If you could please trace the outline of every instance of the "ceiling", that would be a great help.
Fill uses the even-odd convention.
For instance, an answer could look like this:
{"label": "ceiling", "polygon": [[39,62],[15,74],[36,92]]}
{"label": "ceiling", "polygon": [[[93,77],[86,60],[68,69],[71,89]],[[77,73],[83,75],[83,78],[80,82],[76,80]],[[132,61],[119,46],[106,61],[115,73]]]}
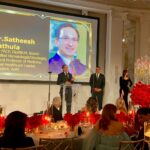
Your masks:
{"label": "ceiling", "polygon": [[150,11],[150,0],[80,0],[83,1],[87,1],[92,2],[90,1],[97,3],[105,4],[110,5],[122,7],[134,8],[139,9],[149,9]]}
{"label": "ceiling", "polygon": [[[48,4],[49,6],[52,2],[56,3],[54,2],[59,3],[67,3],[65,4],[73,3],[77,4],[79,2],[87,2],[85,3],[89,2],[92,3],[103,4],[111,6],[124,7],[124,8],[139,9],[149,10],[150,12],[150,0],[22,0],[23,1],[38,3]],[[21,1],[19,0],[17,0],[19,1]],[[79,4],[80,6],[80,3]]]}

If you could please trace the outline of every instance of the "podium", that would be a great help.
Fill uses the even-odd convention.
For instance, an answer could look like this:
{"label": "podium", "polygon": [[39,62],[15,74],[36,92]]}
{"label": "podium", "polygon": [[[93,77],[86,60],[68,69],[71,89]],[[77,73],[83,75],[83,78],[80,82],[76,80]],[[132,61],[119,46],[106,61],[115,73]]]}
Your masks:
{"label": "podium", "polygon": [[70,98],[69,99],[71,102],[71,111],[72,112],[69,112],[73,114],[77,112],[82,108],[79,108],[79,102],[78,100],[79,92],[81,85],[79,84],[68,84],[70,85],[63,84],[62,86],[61,84],[62,92],[62,115],[66,114],[67,112],[67,107],[66,109],[67,103],[66,98]]}

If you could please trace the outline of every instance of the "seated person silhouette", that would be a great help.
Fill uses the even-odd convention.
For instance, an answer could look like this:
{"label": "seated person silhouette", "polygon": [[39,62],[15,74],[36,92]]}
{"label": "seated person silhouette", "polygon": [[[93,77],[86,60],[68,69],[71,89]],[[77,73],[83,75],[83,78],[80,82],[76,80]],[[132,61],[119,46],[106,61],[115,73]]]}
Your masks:
{"label": "seated person silhouette", "polygon": [[96,98],[90,97],[89,97],[86,103],[86,111],[91,112],[89,113],[94,113],[98,112],[98,102]]}
{"label": "seated person silhouette", "polygon": [[53,100],[51,107],[48,109],[48,114],[52,116],[53,117],[53,121],[56,122],[62,120],[63,120],[62,114],[60,110],[61,104],[61,98],[59,97],[54,97]]}
{"label": "seated person silhouette", "polygon": [[19,148],[35,146],[35,145],[32,138],[31,137],[27,137],[25,134],[25,128],[26,124],[27,116],[25,113],[18,111],[13,111],[15,112],[11,112],[7,117],[5,121],[5,126],[4,133],[2,137],[0,137],[0,147],[7,148]]}
{"label": "seated person silhouette", "polygon": [[[119,122],[116,118],[116,113],[117,109],[115,105],[111,104],[106,104],[103,109],[102,112],[102,118],[97,122],[95,126],[91,131],[88,136],[84,139],[82,150],[118,150],[119,148],[120,141],[126,140],[130,140],[129,136],[125,133],[122,123]],[[129,145],[125,145],[124,148],[124,150],[131,150]]]}
{"label": "seated person silhouette", "polygon": [[116,101],[116,106],[118,111],[122,112],[127,113],[127,110],[124,99],[123,98],[124,93],[122,92],[120,96]]}
{"label": "seated person silhouette", "polygon": [[54,72],[52,73],[57,73],[57,74],[61,72],[62,68],[63,65],[67,65],[70,73],[74,75],[78,75],[83,74],[86,70],[86,65],[82,64],[79,59],[74,58],[75,53],[76,53],[79,41],[79,34],[78,30],[71,24],[69,23],[65,23],[60,25],[57,31],[56,40],[56,44],[58,48],[58,50],[56,54],[51,58],[49,60],[49,71]]}
{"label": "seated person silhouette", "polygon": [[[137,112],[138,121],[141,127],[140,127],[138,135],[136,139],[137,140],[144,139],[144,122],[149,121],[150,119],[150,108],[148,107],[142,107],[138,109]],[[145,143],[144,148],[144,150],[149,150],[148,145],[149,144]]]}

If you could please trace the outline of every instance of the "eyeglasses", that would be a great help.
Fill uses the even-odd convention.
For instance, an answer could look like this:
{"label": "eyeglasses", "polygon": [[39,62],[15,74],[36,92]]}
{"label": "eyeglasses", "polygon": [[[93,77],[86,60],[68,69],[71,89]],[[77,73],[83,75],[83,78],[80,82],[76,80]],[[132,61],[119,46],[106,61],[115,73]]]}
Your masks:
{"label": "eyeglasses", "polygon": [[67,41],[79,42],[78,41],[78,39],[76,38],[62,37],[58,39],[64,40]]}

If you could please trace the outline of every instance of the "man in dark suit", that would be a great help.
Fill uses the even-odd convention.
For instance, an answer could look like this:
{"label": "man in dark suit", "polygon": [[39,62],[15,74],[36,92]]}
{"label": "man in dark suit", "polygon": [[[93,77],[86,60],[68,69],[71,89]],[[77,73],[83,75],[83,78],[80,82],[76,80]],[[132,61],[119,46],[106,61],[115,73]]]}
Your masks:
{"label": "man in dark suit", "polygon": [[65,23],[60,25],[57,31],[56,38],[56,45],[58,49],[56,54],[53,57],[49,59],[49,70],[53,72],[54,73],[60,73],[62,65],[67,65],[70,73],[74,75],[79,75],[83,74],[86,70],[87,69],[86,65],[81,63],[79,59],[76,58],[78,45],[79,44],[79,40],[80,36],[78,30],[72,25],[74,24],[69,23]]}
{"label": "man in dark suit", "polygon": [[68,72],[68,67],[67,65],[63,65],[62,67],[63,71],[62,73],[58,74],[57,83],[59,85],[61,85],[60,92],[61,99],[63,100],[63,86],[66,86],[65,90],[65,94],[66,108],[67,113],[70,113],[71,111],[72,95],[72,91],[71,84],[72,84],[74,80],[72,76],[73,75]]}
{"label": "man in dark suit", "polygon": [[91,87],[91,91],[92,97],[97,99],[98,101],[99,106],[99,110],[102,109],[102,103],[104,91],[105,83],[105,77],[101,72],[101,68],[97,66],[96,69],[96,73],[93,73],[90,78],[90,81],[89,82]]}

